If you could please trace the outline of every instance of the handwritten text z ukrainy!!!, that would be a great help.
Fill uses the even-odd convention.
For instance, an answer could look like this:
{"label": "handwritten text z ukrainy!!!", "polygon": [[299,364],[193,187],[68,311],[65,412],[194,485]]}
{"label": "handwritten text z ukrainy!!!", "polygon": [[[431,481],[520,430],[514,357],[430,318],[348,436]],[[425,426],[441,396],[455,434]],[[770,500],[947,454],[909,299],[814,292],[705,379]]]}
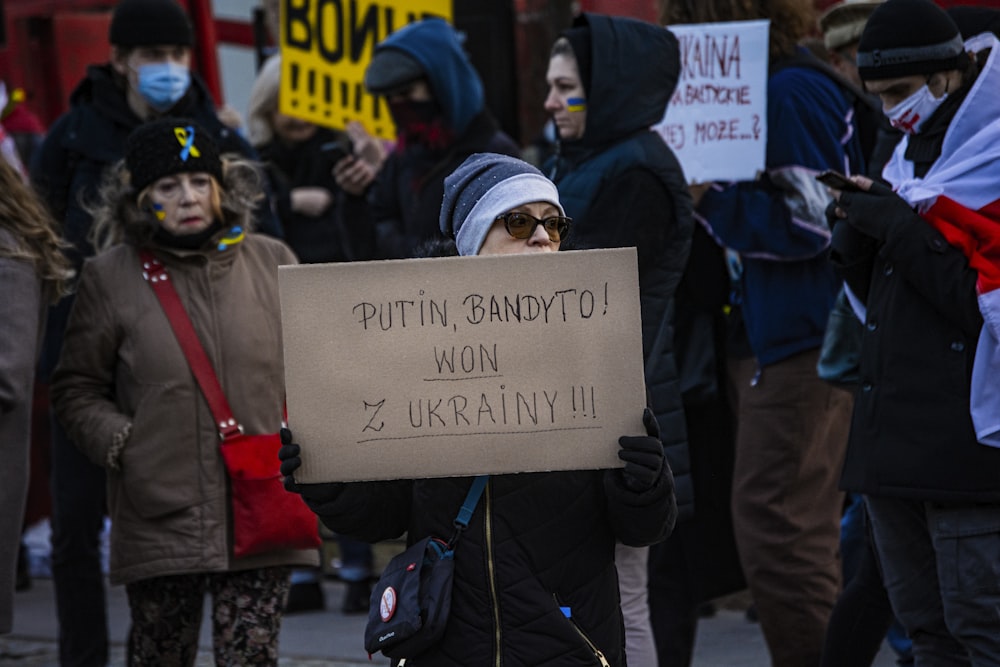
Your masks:
{"label": "handwritten text z ukrainy!!!", "polygon": [[425,434],[458,435],[494,434],[596,428],[592,420],[599,420],[596,388],[592,385],[576,385],[560,388],[528,389],[511,389],[502,384],[493,390],[464,393],[447,393],[413,398],[397,406],[389,405],[387,399],[364,401],[365,420],[361,430],[363,437],[358,442],[421,437]]}

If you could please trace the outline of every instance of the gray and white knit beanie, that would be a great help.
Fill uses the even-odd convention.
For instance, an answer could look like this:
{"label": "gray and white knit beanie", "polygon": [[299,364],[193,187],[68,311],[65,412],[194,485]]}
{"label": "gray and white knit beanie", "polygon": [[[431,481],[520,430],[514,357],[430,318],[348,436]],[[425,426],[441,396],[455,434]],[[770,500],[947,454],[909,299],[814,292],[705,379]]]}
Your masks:
{"label": "gray and white knit beanie", "polygon": [[557,207],[561,215],[566,215],[560,203],[556,186],[535,167],[519,159],[497,153],[478,153],[470,156],[452,173],[446,177],[440,217],[440,228],[443,234],[454,239],[460,255],[470,256],[478,253],[491,227],[498,216],[516,207],[535,202],[547,202]]}

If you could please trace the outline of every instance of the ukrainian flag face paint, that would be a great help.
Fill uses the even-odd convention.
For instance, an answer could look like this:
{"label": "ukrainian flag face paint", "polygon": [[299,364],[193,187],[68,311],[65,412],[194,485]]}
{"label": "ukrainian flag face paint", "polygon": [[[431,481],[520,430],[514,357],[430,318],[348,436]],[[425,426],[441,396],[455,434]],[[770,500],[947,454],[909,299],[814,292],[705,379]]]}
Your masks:
{"label": "ukrainian flag face paint", "polygon": [[166,215],[163,205],[157,202],[153,202],[151,206],[153,213],[157,220],[161,222],[165,219]]}
{"label": "ukrainian flag face paint", "polygon": [[576,140],[582,138],[585,132],[587,111],[586,93],[580,78],[577,62],[573,55],[560,53],[550,59],[547,75],[549,90],[544,106],[545,110],[551,115],[561,140]]}

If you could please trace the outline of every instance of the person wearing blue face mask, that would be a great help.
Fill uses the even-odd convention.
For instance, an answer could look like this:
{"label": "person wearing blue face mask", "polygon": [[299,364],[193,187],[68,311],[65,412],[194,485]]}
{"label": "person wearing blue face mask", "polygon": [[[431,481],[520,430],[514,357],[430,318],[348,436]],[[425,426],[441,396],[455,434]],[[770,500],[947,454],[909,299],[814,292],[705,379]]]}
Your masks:
{"label": "person wearing blue face mask", "polygon": [[[56,217],[72,247],[68,253],[78,273],[84,259],[95,253],[88,239],[93,220],[86,204],[96,201],[102,172],[124,156],[127,136],[137,127],[164,116],[189,118],[205,129],[222,153],[233,152],[254,160],[256,154],[246,141],[218,120],[215,103],[202,80],[190,70],[195,35],[188,17],[177,0],[122,0],[114,9],[109,32],[110,62],[91,66],[70,97],[70,109],[56,121],[31,160],[31,181]],[[99,548],[105,505],[105,477],[103,469],[86,460],[58,424],[54,421],[52,440],[52,568],[60,635],[60,665],[102,666],[108,662],[108,634],[104,585]],[[38,383],[46,384],[59,354],[73,297],[66,297],[50,310],[38,371]],[[276,237],[282,234],[269,202],[263,201],[254,213],[257,228]]]}
{"label": "person wearing blue face mask", "polygon": [[179,60],[189,61],[191,51],[178,47],[164,51],[162,55],[155,49],[137,50],[141,57],[167,57],[164,62],[150,62],[140,65],[134,70],[137,75],[137,84],[135,88],[144,101],[157,112],[162,113],[168,110],[178,102],[188,90],[191,80],[187,62],[181,63],[174,61]]}

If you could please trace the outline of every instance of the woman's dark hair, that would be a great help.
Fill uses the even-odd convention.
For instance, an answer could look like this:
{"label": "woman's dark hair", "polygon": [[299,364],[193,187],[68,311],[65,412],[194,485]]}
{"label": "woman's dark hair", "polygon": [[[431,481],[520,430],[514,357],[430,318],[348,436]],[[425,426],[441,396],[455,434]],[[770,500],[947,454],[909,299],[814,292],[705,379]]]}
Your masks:
{"label": "woman's dark hair", "polygon": [[811,0],[657,0],[660,23],[667,26],[683,24],[769,19],[771,23],[769,45],[771,63],[793,54],[799,41],[813,31],[816,25],[815,9]]}

